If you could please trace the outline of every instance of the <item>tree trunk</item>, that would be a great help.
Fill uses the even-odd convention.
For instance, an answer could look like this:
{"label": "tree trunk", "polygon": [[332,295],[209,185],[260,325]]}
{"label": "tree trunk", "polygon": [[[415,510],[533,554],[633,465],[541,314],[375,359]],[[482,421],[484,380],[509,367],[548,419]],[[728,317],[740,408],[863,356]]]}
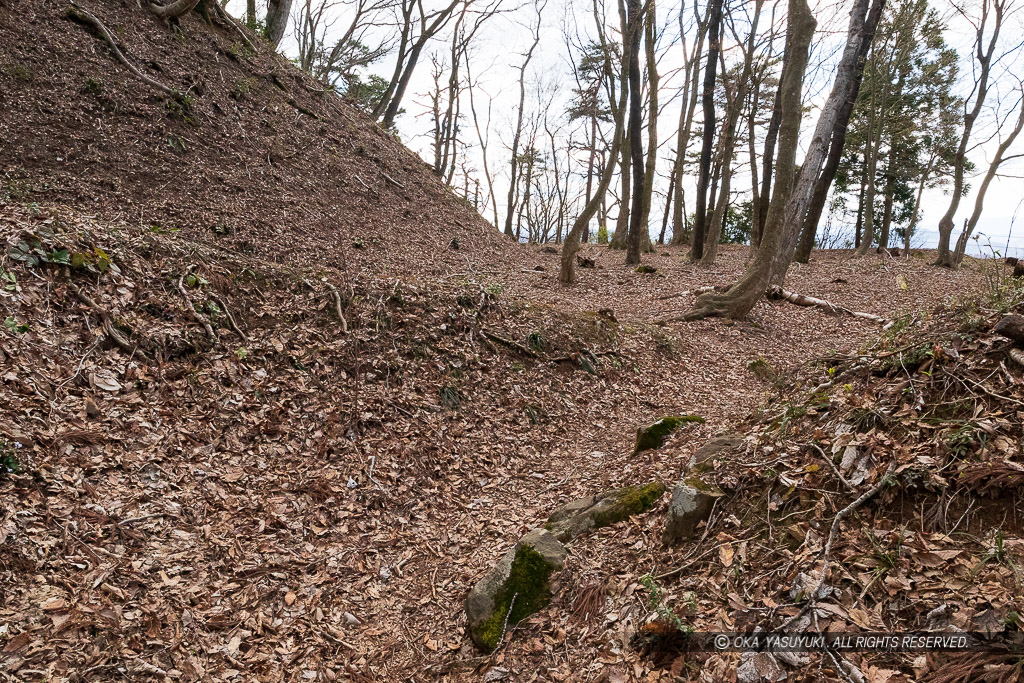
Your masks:
{"label": "tree trunk", "polygon": [[[730,101],[728,83],[725,84],[727,106],[726,119],[722,144],[721,177],[721,191],[711,221],[701,262],[702,265],[712,265],[716,258],[723,227],[729,204],[732,172],[732,161],[735,148],[736,134],[749,87],[752,71],[753,54],[756,44],[756,37],[761,9],[766,0],[756,0],[750,31],[744,54],[743,67]],[[723,63],[723,77],[725,72]]]}
{"label": "tree trunk", "polygon": [[838,68],[835,82],[820,116],[801,167],[793,199],[787,207],[786,230],[783,240],[783,247],[775,256],[775,265],[771,277],[771,284],[781,286],[793,257],[797,241],[812,197],[815,184],[821,173],[830,145],[830,141],[842,127],[847,126],[852,107],[843,106],[849,100],[856,99],[863,75],[863,61],[871,45],[886,0],[869,0],[859,0],[855,0],[851,13],[850,25],[846,44]]}
{"label": "tree trunk", "polygon": [[696,196],[696,210],[690,256],[692,260],[699,261],[703,255],[706,234],[707,218],[706,212],[708,189],[710,181],[712,154],[714,144],[715,122],[714,89],[719,56],[721,46],[722,0],[709,0],[708,8],[709,36],[709,46],[702,91],[703,125],[703,137]]}
{"label": "tree trunk", "polygon": [[[699,72],[700,58],[707,32],[707,18],[703,21],[698,20],[698,33],[693,52],[685,67],[686,79],[690,89],[688,105],[681,105],[675,165],[676,180],[672,189],[675,208],[673,214],[673,232],[672,245],[682,245],[687,237],[683,181],[686,157],[699,90]],[[680,12],[680,32],[684,32],[682,14]]]}
{"label": "tree trunk", "polygon": [[[620,67],[619,103],[617,108],[613,107],[613,116],[615,120],[615,127],[607,161],[601,174],[597,190],[590,198],[566,235],[562,248],[559,281],[564,284],[570,284],[576,281],[576,256],[580,247],[580,237],[584,229],[598,210],[602,206],[615,171],[616,161],[621,156],[621,150],[625,137],[625,110],[628,94],[628,77],[629,59],[625,54]],[[610,57],[606,57],[606,70],[611,73]],[[609,54],[608,46],[605,46],[605,55]]]}
{"label": "tree trunk", "polygon": [[292,0],[267,0],[266,31],[266,37],[268,41],[274,49],[278,48],[285,34],[289,20]]}
{"label": "tree trunk", "polygon": [[[591,118],[590,146],[587,173],[585,203],[589,202],[592,196],[592,185],[594,174],[594,165],[596,153],[597,139],[597,117],[595,113]],[[584,229],[582,242],[587,243],[590,238],[590,228],[589,223]]]}
{"label": "tree trunk", "polygon": [[971,111],[965,113],[962,135],[954,160],[953,177],[953,186],[950,196],[950,204],[938,224],[939,236],[935,266],[954,267],[954,260],[949,248],[951,235],[954,228],[954,218],[963,194],[966,156],[973,127],[982,110],[989,86],[988,80],[994,52],[1002,25],[1004,1],[995,0],[991,6],[995,11],[995,22],[987,50],[983,48],[986,25],[990,9],[988,0],[984,0],[982,20],[977,24],[974,53],[978,75],[974,83],[976,95],[974,105]]}
{"label": "tree trunk", "polygon": [[656,179],[656,172],[658,142],[657,131],[659,79],[656,60],[656,7],[655,0],[648,0],[646,15],[644,22],[644,38],[647,69],[648,99],[648,151],[645,164],[644,175],[641,225],[649,240],[649,227],[654,183]]}
{"label": "tree trunk", "polygon": [[[782,85],[781,80],[774,99],[772,116],[767,130],[762,162],[762,176],[760,194],[760,205],[752,223],[752,231],[751,248],[754,252],[759,248],[766,223],[772,189],[773,163],[778,136],[781,123],[781,89]],[[783,55],[783,69],[785,70],[786,55]]]}
{"label": "tree trunk", "polygon": [[961,264],[964,257],[967,242],[980,219],[983,208],[985,196],[991,182],[995,177],[1007,151],[1024,128],[1024,101],[1020,103],[1021,108],[1014,129],[1001,141],[991,162],[988,170],[979,188],[973,211],[964,230],[959,237],[952,260],[952,266],[958,268]]}
{"label": "tree trunk", "polygon": [[895,176],[889,172],[887,167],[886,182],[884,190],[884,196],[882,226],[881,234],[878,243],[878,249],[879,253],[888,250],[889,243],[893,209],[895,186]]}
{"label": "tree trunk", "polygon": [[816,26],[816,22],[805,0],[789,0],[787,24],[786,61],[780,86],[781,121],[779,131],[779,149],[776,165],[778,174],[760,247],[743,277],[725,293],[709,293],[698,297],[694,309],[685,315],[685,319],[692,320],[712,316],[743,318],[764,294],[770,280],[777,252],[783,247],[786,209],[790,201],[793,188],[801,117],[801,103],[803,80],[807,65],[809,48]]}
{"label": "tree trunk", "polygon": [[629,88],[629,121],[628,125],[631,149],[630,154],[632,162],[633,185],[626,261],[626,265],[638,265],[640,261],[640,229],[647,231],[647,226],[642,224],[643,218],[643,203],[645,172],[645,165],[642,134],[642,100],[639,58],[643,20],[641,13],[641,0],[629,0],[628,8],[628,23],[630,35],[628,82]]}
{"label": "tree trunk", "polygon": [[629,135],[625,135],[621,144],[619,157],[620,173],[620,192],[619,211],[617,217],[615,230],[609,244],[609,248],[625,250],[627,246],[627,237],[630,213],[631,185],[631,140]]}
{"label": "tree trunk", "polygon": [[937,159],[937,155],[934,150],[930,156],[927,166],[920,179],[910,220],[905,232],[904,241],[904,257],[909,258],[913,233],[918,221],[920,210],[922,195],[935,163]]}

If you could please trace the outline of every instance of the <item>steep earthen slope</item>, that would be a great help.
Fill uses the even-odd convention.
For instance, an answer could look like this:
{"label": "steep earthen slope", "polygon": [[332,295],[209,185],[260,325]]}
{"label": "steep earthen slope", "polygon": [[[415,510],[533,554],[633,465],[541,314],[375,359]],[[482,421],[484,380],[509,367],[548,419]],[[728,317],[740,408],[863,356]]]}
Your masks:
{"label": "steep earthen slope", "polygon": [[128,59],[148,76],[186,95],[180,101],[144,84],[116,60],[110,46],[89,27],[68,15],[69,2],[14,0],[0,5],[0,33],[5,45],[0,61],[0,196],[11,202],[63,203],[100,216],[164,230],[181,230],[189,236],[276,262],[329,262],[356,270],[367,264],[377,273],[399,268],[430,273],[461,257],[447,249],[454,237],[462,250],[499,259],[508,246],[468,205],[456,199],[414,154],[331,92],[325,92],[263,43],[255,55],[232,26],[207,26],[199,14],[188,14],[173,28],[132,0],[115,0],[82,4],[106,25]]}

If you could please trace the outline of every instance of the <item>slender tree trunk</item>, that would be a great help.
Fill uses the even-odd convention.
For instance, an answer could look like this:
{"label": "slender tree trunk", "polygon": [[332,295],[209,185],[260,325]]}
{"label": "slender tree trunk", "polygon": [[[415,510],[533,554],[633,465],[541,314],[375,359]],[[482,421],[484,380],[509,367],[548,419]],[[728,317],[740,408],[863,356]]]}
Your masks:
{"label": "slender tree trunk", "polygon": [[666,234],[669,217],[673,206],[673,191],[676,181],[676,170],[674,165],[670,173],[669,186],[669,191],[666,197],[666,202],[661,229],[659,235],[658,244],[665,245]]}
{"label": "slender tree trunk", "polygon": [[[950,196],[950,203],[938,226],[939,236],[935,266],[954,267],[954,258],[949,248],[956,213],[963,195],[966,156],[973,127],[983,108],[989,86],[989,76],[994,52],[1002,26],[1003,13],[1007,0],[987,0],[982,0],[982,18],[977,26],[974,53],[978,75],[974,83],[976,95],[974,104],[971,110],[965,113],[962,135],[954,160],[953,175],[953,187]],[[987,49],[983,48],[987,21],[991,11],[995,11],[995,21]]]}
{"label": "slender tree trunk", "polygon": [[[774,100],[772,115],[767,129],[762,161],[760,198],[761,198],[758,214],[752,224],[752,232],[751,247],[753,252],[759,248],[766,223],[772,189],[773,163],[777,141],[781,124],[781,89],[782,85],[780,81]],[[783,69],[785,69],[786,54],[783,59]]]}
{"label": "slender tree trunk", "polygon": [[955,252],[952,259],[952,266],[957,269],[961,264],[965,254],[966,245],[980,219],[982,212],[987,191],[999,168],[1005,159],[1006,153],[1024,128],[1024,86],[1022,86],[1021,94],[1022,98],[1021,107],[1015,127],[1000,143],[978,190],[974,208],[965,228],[958,239]]}
{"label": "slender tree trunk", "polygon": [[[597,139],[597,115],[592,115],[591,120],[590,145],[587,174],[586,187],[585,203],[590,201],[592,194],[592,185],[594,174],[594,165],[596,153]],[[585,227],[582,241],[586,244],[590,239],[590,227],[589,224]]]}
{"label": "slender tree trunk", "polygon": [[696,211],[690,255],[692,260],[699,261],[703,255],[706,237],[708,189],[710,183],[711,165],[715,133],[715,120],[714,89],[719,56],[721,46],[722,0],[709,0],[708,10],[709,34],[709,46],[702,91],[703,125],[703,137],[696,196]]}
{"label": "slender tree trunk", "polygon": [[659,84],[660,80],[657,69],[656,40],[656,7],[655,0],[647,0],[647,7],[644,30],[645,53],[647,68],[648,110],[648,152],[646,156],[644,175],[641,224],[643,231],[641,238],[641,249],[647,252],[654,251],[650,241],[649,226],[654,184],[656,177],[657,151],[658,145],[657,121],[659,111],[658,100]]}
{"label": "slender tree trunk", "polygon": [[617,216],[615,230],[610,241],[609,248],[626,250],[627,246],[627,237],[630,213],[631,191],[631,138],[627,133],[622,142],[619,155],[620,175],[620,192],[619,211]]}
{"label": "slender tree trunk", "polygon": [[816,27],[816,22],[805,0],[789,0],[787,24],[786,59],[780,89],[782,114],[779,132],[779,150],[776,165],[778,175],[760,248],[742,278],[726,292],[701,295],[685,319],[691,320],[712,316],[743,318],[763,295],[770,280],[777,252],[784,246],[785,219],[793,188],[801,117],[801,99],[810,43]]}
{"label": "slender tree trunk", "polygon": [[[612,107],[615,126],[608,157],[601,174],[597,190],[590,198],[566,235],[562,248],[559,281],[564,284],[570,284],[576,282],[576,256],[580,247],[580,236],[594,215],[603,204],[612,179],[615,174],[616,161],[620,158],[622,145],[625,139],[625,112],[628,95],[628,72],[629,66],[628,51],[625,51],[620,67],[618,107]],[[610,57],[606,57],[606,73],[611,73]],[[605,55],[609,54],[609,46],[605,45]],[[600,27],[600,18],[595,17]]]}
{"label": "slender tree trunk", "polygon": [[889,243],[893,209],[895,186],[895,177],[887,167],[886,178],[886,183],[884,189],[883,213],[881,233],[878,242],[878,252],[887,251]]}
{"label": "slender tree trunk", "polygon": [[909,258],[913,233],[918,221],[919,217],[922,195],[937,159],[937,154],[933,151],[930,156],[927,166],[920,179],[910,220],[905,231],[904,240],[904,257]]}
{"label": "slender tree trunk", "polygon": [[[727,106],[722,145],[721,174],[721,191],[712,216],[704,250],[701,260],[702,265],[711,265],[715,261],[722,232],[729,205],[732,173],[732,161],[735,149],[736,133],[749,88],[752,73],[753,57],[760,14],[765,0],[756,0],[750,31],[744,52],[743,67],[730,100],[728,83],[725,84]],[[725,71],[723,62],[723,77]]]}
{"label": "slender tree trunk", "polygon": [[[673,214],[673,245],[682,245],[687,238],[688,232],[686,222],[683,180],[693,121],[700,88],[699,69],[703,47],[707,32],[707,16],[703,21],[698,18],[698,35],[693,51],[685,67],[686,79],[689,89],[689,102],[680,109],[679,129],[677,135],[677,147],[675,165],[676,180],[672,189],[675,207]],[[680,31],[684,32],[682,13],[680,13]]]}
{"label": "slender tree trunk", "polygon": [[630,63],[628,72],[629,100],[629,118],[628,129],[631,147],[630,154],[632,162],[633,185],[626,261],[626,265],[636,265],[640,263],[641,230],[647,231],[647,225],[642,225],[645,172],[645,165],[642,134],[642,100],[639,53],[642,35],[643,19],[641,15],[641,0],[628,0],[628,23],[630,34]]}

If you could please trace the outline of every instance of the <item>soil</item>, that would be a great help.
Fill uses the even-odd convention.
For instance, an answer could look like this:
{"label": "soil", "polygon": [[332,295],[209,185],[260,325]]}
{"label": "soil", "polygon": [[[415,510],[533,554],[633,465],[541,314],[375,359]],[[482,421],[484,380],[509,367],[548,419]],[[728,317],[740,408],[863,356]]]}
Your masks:
{"label": "soil", "polygon": [[[0,7],[0,158],[4,159],[0,240],[0,307],[0,445],[15,471],[0,478],[0,630],[3,674],[17,680],[480,680],[627,680],[697,679],[633,646],[632,636],[654,614],[639,578],[673,570],[695,550],[662,548],[663,507],[575,541],[549,608],[515,626],[493,656],[479,656],[467,638],[462,603],[471,585],[513,544],[563,502],[618,486],[679,479],[689,457],[708,437],[749,420],[787,390],[754,377],[746,363],[762,357],[785,378],[800,377],[817,360],[878,345],[878,324],[781,302],[761,302],[746,322],[654,323],[691,305],[693,287],[728,283],[742,273],[747,247],[724,247],[714,269],[690,265],[683,249],[660,248],[646,259],[658,272],[642,275],[620,265],[624,254],[590,245],[598,264],[569,289],[556,283],[558,256],[508,242],[393,138],[273,54],[249,55],[232,31],[190,15],[171,28],[127,0],[93,6],[131,59],[153,77],[196,95],[187,113],[168,109],[167,99],[133,79],[92,32],[62,16],[62,3],[10,0]],[[971,260],[957,273],[929,267],[927,253],[906,259],[825,251],[790,272],[787,288],[906,323],[952,299],[965,299],[991,281],[992,263]],[[632,455],[635,427],[673,414],[697,414],[708,421],[679,429],[662,449]],[[736,606],[725,589],[693,599],[707,623]],[[582,598],[605,595],[591,620],[573,617]],[[734,673],[739,656],[710,665],[707,681]]]}

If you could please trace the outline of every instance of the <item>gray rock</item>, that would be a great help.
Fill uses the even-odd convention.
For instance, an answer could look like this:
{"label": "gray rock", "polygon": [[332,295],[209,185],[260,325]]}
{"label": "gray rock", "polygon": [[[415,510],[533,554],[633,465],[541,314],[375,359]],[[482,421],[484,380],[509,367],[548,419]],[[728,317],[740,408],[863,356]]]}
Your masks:
{"label": "gray rock", "polygon": [[697,449],[692,460],[692,464],[700,464],[709,460],[722,453],[736,449],[744,444],[744,438],[736,434],[723,434],[713,438]]}
{"label": "gray rock", "polygon": [[669,505],[667,522],[663,538],[666,545],[674,545],[694,538],[698,523],[707,520],[711,513],[715,500],[724,495],[718,487],[692,476],[687,478],[678,484],[673,491]]}
{"label": "gray rock", "polygon": [[470,636],[476,645],[486,651],[491,651],[498,645],[507,627],[512,626],[547,605],[551,597],[549,581],[551,574],[563,567],[566,556],[566,548],[547,529],[536,529],[527,534],[503,556],[494,568],[478,581],[466,598],[466,609]]}

